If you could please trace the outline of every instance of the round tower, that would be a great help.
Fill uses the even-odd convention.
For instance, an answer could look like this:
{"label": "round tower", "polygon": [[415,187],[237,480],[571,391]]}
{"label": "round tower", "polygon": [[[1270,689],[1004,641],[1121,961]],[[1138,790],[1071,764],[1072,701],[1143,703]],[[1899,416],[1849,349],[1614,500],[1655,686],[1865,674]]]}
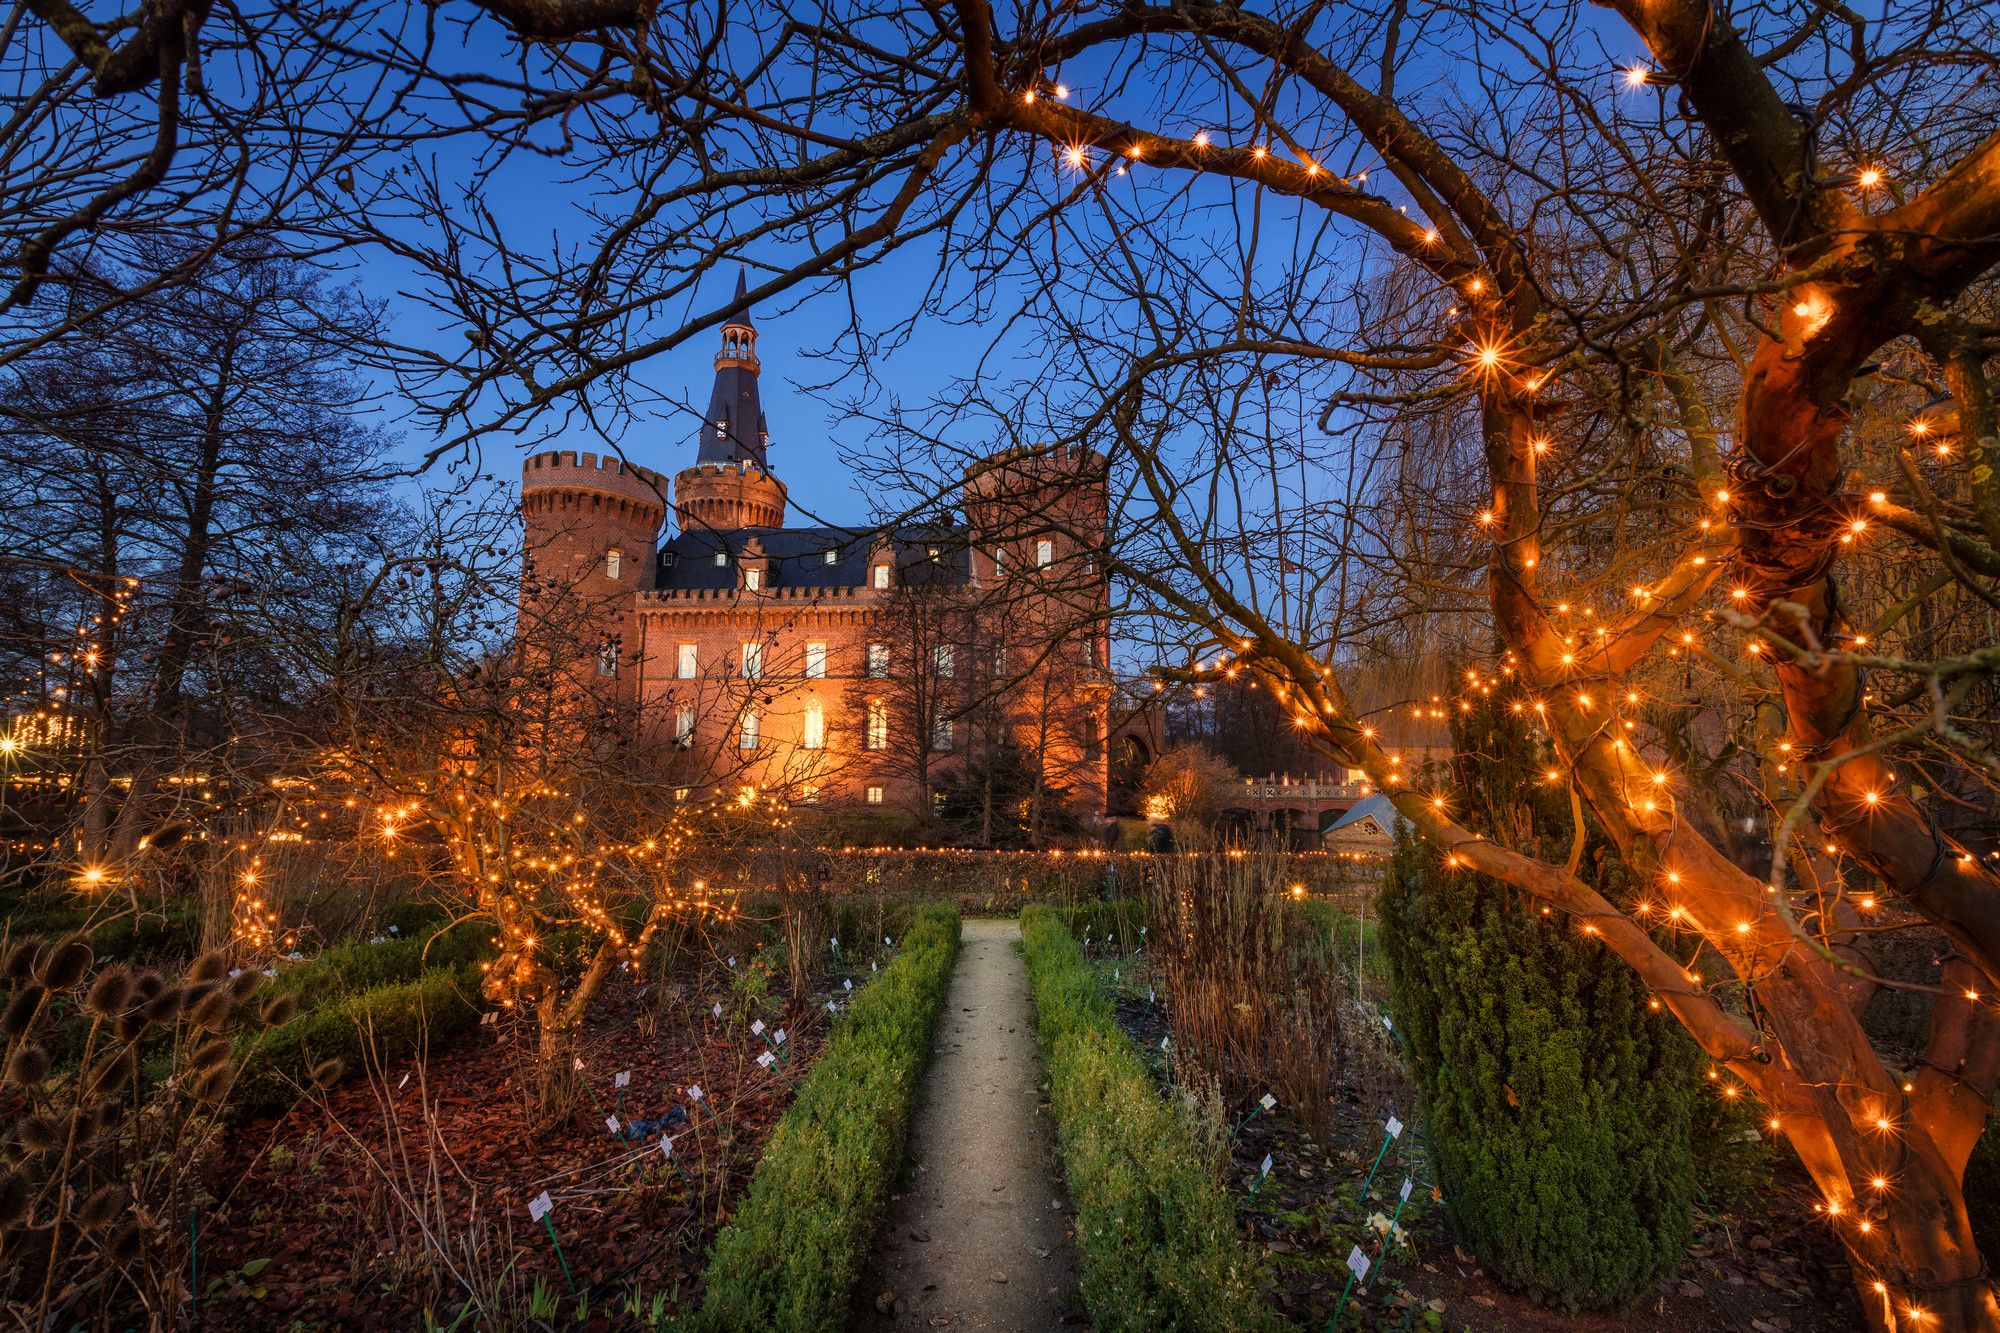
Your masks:
{"label": "round tower", "polygon": [[654,584],[659,539],[665,513],[666,479],[651,471],[608,456],[552,450],[529,457],[523,467],[522,512],[525,531],[525,565],[521,596],[522,633],[540,632],[547,640],[543,651],[595,661],[596,676],[637,679],[631,667],[637,651],[637,595]]}
{"label": "round tower", "polygon": [[[757,330],[746,308],[722,327],[722,343],[714,358],[715,383],[697,443],[696,463],[675,477],[674,506],[678,528],[723,530],[784,525],[787,488],[771,473],[768,463],[768,429],[760,402]],[[747,283],[740,272],[735,301],[747,302]]]}

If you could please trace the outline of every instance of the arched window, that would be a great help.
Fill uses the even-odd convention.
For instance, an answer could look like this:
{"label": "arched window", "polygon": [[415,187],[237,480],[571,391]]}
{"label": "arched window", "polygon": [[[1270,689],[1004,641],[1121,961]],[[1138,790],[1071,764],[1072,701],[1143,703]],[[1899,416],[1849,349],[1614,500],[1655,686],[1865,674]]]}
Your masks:
{"label": "arched window", "polygon": [[604,572],[606,577],[615,580],[621,578],[622,562],[622,551],[617,548],[611,548],[606,552]]}

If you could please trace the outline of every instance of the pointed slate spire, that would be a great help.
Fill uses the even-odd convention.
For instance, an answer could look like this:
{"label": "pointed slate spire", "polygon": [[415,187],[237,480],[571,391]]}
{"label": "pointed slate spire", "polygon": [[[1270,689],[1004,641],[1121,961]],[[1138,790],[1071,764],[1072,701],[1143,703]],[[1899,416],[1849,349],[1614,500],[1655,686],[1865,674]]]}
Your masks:
{"label": "pointed slate spire", "polygon": [[[722,345],[715,358],[716,379],[698,443],[697,462],[725,464],[747,462],[761,469],[766,468],[767,432],[759,394],[759,360],[756,352],[757,330],[747,310],[731,318],[722,328]],[[747,277],[740,269],[735,298],[741,300],[747,295]]]}

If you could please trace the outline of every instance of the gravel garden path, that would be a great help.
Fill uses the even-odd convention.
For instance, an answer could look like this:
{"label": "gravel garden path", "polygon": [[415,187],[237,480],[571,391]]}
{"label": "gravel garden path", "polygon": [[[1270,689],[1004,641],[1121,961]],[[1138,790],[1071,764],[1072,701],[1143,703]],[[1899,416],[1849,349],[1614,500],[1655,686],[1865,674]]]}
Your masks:
{"label": "gravel garden path", "polygon": [[1085,1322],[1076,1290],[1077,1266],[1068,1237],[1069,1215],[1053,1145],[1053,1121],[1042,1100],[1043,1073],[1036,1051],[1025,964],[1016,948],[1020,929],[1014,920],[968,920],[916,1117],[906,1190],[894,1199],[859,1300],[856,1330],[931,1328],[1043,1330]]}

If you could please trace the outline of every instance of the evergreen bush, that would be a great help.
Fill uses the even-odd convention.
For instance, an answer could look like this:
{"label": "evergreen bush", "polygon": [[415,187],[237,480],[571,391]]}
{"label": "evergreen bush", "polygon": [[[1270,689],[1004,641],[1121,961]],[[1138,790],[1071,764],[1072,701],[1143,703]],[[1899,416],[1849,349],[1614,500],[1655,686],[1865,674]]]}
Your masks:
{"label": "evergreen bush", "polygon": [[[1694,1167],[1691,1136],[1700,1083],[1698,1050],[1668,1015],[1649,1008],[1647,991],[1630,968],[1608,950],[1505,885],[1444,864],[1442,851],[1404,831],[1395,849],[1380,902],[1396,1015],[1419,1086],[1425,1132],[1450,1220],[1461,1239],[1501,1281],[1547,1303],[1567,1308],[1615,1308],[1648,1291],[1678,1265],[1690,1239]],[[1571,851],[1572,815],[1566,791],[1546,782],[1527,726],[1497,697],[1456,718],[1450,792],[1466,826],[1515,847],[1562,863]],[[1621,894],[1616,853],[1587,827],[1579,873],[1615,901]]]}

